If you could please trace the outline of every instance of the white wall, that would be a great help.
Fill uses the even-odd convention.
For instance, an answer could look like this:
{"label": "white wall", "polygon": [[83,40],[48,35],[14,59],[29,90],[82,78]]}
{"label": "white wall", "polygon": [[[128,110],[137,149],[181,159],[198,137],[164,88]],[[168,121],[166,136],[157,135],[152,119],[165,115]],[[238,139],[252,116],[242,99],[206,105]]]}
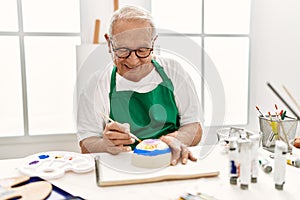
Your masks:
{"label": "white wall", "polygon": [[[266,85],[266,80],[273,84],[276,88],[288,102],[290,105],[294,105],[289,99],[282,88],[282,84],[285,85],[300,103],[300,53],[300,0],[252,0],[251,37],[251,51],[250,88],[249,121],[248,128],[254,130],[259,130],[257,116],[259,116],[254,106],[258,105],[260,109],[266,112],[270,111],[274,113],[274,104],[277,103],[280,108],[286,108],[282,102],[278,99]],[[291,115],[290,110],[286,113]],[[300,115],[300,111],[298,110],[299,115]]]}

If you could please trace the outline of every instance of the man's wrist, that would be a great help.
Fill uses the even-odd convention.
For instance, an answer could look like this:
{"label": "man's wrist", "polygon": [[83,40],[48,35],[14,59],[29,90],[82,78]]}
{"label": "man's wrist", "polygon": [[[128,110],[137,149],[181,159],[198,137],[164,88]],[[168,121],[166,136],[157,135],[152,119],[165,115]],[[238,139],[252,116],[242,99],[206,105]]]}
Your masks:
{"label": "man's wrist", "polygon": [[170,136],[176,138],[177,138],[179,132],[177,131],[170,133],[165,136]]}

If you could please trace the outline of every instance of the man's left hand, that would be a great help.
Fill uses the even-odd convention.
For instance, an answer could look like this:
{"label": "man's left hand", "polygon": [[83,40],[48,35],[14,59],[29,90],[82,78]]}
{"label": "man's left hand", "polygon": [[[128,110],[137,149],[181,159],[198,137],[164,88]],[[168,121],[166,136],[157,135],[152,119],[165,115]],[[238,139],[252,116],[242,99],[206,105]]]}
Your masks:
{"label": "man's left hand", "polygon": [[172,152],[172,156],[171,165],[176,165],[179,161],[181,157],[181,160],[182,164],[186,164],[189,158],[192,161],[196,161],[197,159],[188,148],[186,145],[182,143],[176,138],[175,137],[166,135],[167,136],[162,136],[160,139],[164,142],[170,147]]}

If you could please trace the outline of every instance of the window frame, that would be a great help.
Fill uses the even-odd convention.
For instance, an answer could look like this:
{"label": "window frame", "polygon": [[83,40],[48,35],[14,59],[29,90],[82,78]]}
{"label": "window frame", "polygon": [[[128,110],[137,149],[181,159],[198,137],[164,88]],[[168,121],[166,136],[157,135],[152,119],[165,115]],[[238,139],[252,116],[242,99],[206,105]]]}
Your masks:
{"label": "window frame", "polygon": [[[26,73],[25,51],[24,38],[27,36],[67,36],[65,37],[73,36],[71,37],[77,36],[81,39],[81,32],[24,32],[23,23],[22,0],[17,0],[17,7],[18,31],[0,31],[0,36],[16,36],[19,38],[20,52],[21,81],[22,86],[23,118],[23,122],[24,130],[22,136],[6,136],[0,137],[0,144],[4,144],[29,143],[38,143],[47,141],[51,142],[58,141],[74,141],[74,138],[76,138],[76,133],[62,133],[34,135],[30,135],[29,132],[28,106],[27,88]],[[80,9],[78,12],[80,13]]]}
{"label": "window frame", "polygon": [[[251,54],[251,41],[250,32],[251,20],[251,16],[250,14],[249,25],[249,33],[247,34],[221,34],[205,33],[205,1],[207,0],[201,0],[202,2],[201,19],[201,33],[186,33],[182,32],[177,34],[175,33],[158,33],[158,36],[167,37],[177,36],[194,37],[199,37],[201,40],[201,62],[200,73],[205,75],[205,38],[212,37],[239,38],[237,37],[247,38],[249,41],[248,52],[247,75],[248,79],[247,86],[248,84],[247,93],[247,110],[245,114],[246,116],[246,121],[244,125],[244,123],[234,124],[226,124],[225,126],[245,126],[250,123],[249,122],[249,118],[250,114],[249,110],[250,104],[250,78]],[[202,107],[203,113],[205,116],[205,104],[204,106],[205,98],[205,79],[201,79],[201,93],[199,98],[202,103],[201,105]],[[207,126],[203,123],[204,128],[205,127],[223,127],[224,125],[219,124],[217,125],[211,125]],[[151,4],[150,9],[151,11],[152,9],[152,4],[150,3]],[[251,11],[251,2],[250,4],[250,13]]]}

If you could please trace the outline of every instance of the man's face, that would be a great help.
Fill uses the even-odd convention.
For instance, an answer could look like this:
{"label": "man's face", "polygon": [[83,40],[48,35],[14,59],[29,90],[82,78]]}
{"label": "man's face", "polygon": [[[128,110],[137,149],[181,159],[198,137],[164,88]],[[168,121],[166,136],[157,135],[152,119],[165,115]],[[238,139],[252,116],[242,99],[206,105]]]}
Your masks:
{"label": "man's face", "polygon": [[129,80],[134,81],[138,81],[144,77],[153,69],[153,65],[151,63],[151,55],[145,58],[139,58],[134,51],[132,51],[128,58],[119,58],[116,54],[113,49],[127,48],[131,50],[135,50],[142,48],[152,48],[152,30],[148,22],[133,21],[127,22],[129,21],[118,21],[114,26],[112,36],[111,45],[113,54],[113,58],[114,62],[117,67],[117,71],[120,75]]}

